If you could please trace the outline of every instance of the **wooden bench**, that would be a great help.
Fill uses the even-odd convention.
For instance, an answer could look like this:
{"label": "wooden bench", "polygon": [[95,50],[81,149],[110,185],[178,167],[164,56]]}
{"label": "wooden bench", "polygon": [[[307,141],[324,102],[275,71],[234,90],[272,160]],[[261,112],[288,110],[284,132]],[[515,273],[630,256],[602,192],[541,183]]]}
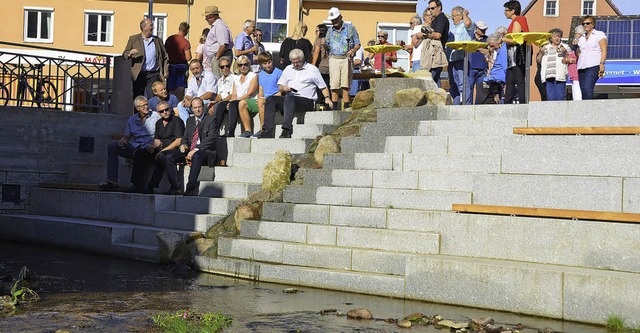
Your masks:
{"label": "wooden bench", "polygon": [[640,134],[640,127],[629,126],[631,127],[513,127],[513,134],[536,135],[636,135]]}
{"label": "wooden bench", "polygon": [[490,214],[497,215],[508,215],[534,217],[542,217],[555,218],[572,219],[591,220],[613,222],[636,223],[640,223],[640,214],[636,213],[610,212],[598,211],[578,210],[560,209],[507,206],[481,205],[477,204],[452,204],[452,211],[464,213]]}

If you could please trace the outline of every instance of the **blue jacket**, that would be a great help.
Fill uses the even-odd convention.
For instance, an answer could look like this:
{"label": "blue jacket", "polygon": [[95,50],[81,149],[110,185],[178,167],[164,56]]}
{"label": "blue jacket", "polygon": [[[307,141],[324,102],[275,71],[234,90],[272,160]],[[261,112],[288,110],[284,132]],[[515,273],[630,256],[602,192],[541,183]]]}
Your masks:
{"label": "blue jacket", "polygon": [[502,83],[506,82],[507,57],[507,50],[506,43],[502,43],[502,46],[498,49],[496,58],[494,63],[488,75],[484,79],[484,81],[489,82],[497,82]]}

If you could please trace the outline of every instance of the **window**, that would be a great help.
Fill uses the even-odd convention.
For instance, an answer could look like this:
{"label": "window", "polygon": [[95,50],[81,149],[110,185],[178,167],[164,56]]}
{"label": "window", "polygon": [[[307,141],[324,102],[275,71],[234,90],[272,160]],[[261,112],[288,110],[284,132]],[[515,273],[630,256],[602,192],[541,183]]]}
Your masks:
{"label": "window", "polygon": [[582,1],[582,15],[595,15],[595,1],[593,0],[586,0]]}
{"label": "window", "polygon": [[256,26],[263,31],[263,42],[268,43],[280,43],[287,37],[288,5],[288,0],[257,0]]}
{"label": "window", "polygon": [[[153,16],[153,20],[154,26],[153,35],[157,36],[160,40],[165,41],[167,36],[166,35],[166,28],[167,14],[165,13],[155,13],[154,11]],[[145,18],[148,18],[148,13],[145,13]]]}
{"label": "window", "polygon": [[558,1],[556,0],[545,0],[544,16],[552,16],[557,17],[558,15]]}
{"label": "window", "polygon": [[85,24],[84,45],[113,46],[113,19],[114,11],[85,11]]}
{"label": "window", "polygon": [[[398,44],[402,41],[406,43],[408,39],[409,25],[405,23],[378,23],[378,26],[376,32],[379,30],[384,30],[388,32],[388,37],[387,42],[391,44]],[[392,65],[395,67],[402,67],[406,72],[411,68],[410,63],[409,52],[400,49],[397,53],[397,61]],[[366,41],[361,39],[361,47],[366,46]]]}
{"label": "window", "polygon": [[53,43],[53,29],[54,9],[52,8],[24,7],[24,41],[28,42]]}

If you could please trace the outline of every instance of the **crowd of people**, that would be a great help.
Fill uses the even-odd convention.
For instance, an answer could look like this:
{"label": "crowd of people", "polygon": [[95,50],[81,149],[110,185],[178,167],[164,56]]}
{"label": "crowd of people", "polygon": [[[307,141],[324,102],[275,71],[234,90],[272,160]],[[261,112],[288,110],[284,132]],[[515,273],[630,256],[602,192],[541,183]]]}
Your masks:
{"label": "crowd of people", "polygon": [[[194,56],[187,38],[190,27],[185,21],[180,24],[176,33],[163,42],[153,35],[153,20],[145,19],[140,22],[141,33],[130,36],[122,56],[131,62],[135,114],[129,118],[124,135],[108,147],[108,173],[102,187],[118,186],[118,156],[134,159],[134,165],[131,179],[133,192],[153,193],[166,170],[171,187],[165,194],[181,194],[177,181],[176,163],[191,163],[191,172],[185,195],[197,195],[197,176],[203,163],[225,165],[216,155],[216,138],[234,136],[238,121],[242,126],[240,137],[275,138],[275,113],[285,115],[280,138],[291,138],[294,112],[314,110],[318,103],[335,110],[349,107],[351,97],[359,90],[368,88],[367,83],[353,80],[353,73],[365,65],[377,69],[392,66],[397,59],[397,52],[386,53],[383,61],[382,55],[364,53],[356,27],[344,21],[340,10],[334,7],[329,10],[327,19],[332,25],[319,24],[315,28],[314,43],[305,38],[308,27],[303,21],[296,25],[291,36],[283,40],[277,60],[263,47],[261,31],[253,20],[246,20],[239,35],[234,39],[217,6],[207,6],[203,15],[208,25],[203,31]],[[443,12],[441,0],[431,0],[422,15],[410,18],[409,43],[401,47],[410,53],[410,69],[428,71],[439,86],[442,72],[447,67],[451,95],[455,103],[526,103],[525,88],[526,48],[506,36],[511,33],[528,32],[529,28],[518,1],[506,1],[503,14],[512,21],[508,28],[500,27],[487,36],[488,26],[482,21],[473,21],[468,10],[458,6],[452,8],[450,21]],[[595,18],[587,15],[576,29],[571,46],[562,42],[563,32],[559,29],[551,29],[549,41],[541,47],[536,57],[539,70],[537,78],[544,100],[564,100],[567,77],[573,81],[572,95],[574,99],[592,99],[596,80],[603,77],[606,57],[606,36],[595,28]],[[465,52],[446,48],[447,41],[485,41],[489,47],[480,49],[469,57],[468,72],[464,71]],[[146,185],[143,181],[142,165],[151,161],[155,163],[154,175]],[[388,45],[388,31],[378,30],[377,41],[371,40],[366,45]],[[255,132],[251,119],[259,114],[260,128]]]}

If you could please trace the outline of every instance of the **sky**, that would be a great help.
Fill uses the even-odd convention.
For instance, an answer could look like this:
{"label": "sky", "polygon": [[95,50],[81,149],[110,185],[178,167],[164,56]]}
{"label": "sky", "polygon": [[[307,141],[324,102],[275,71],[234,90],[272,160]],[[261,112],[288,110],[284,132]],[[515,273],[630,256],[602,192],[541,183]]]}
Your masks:
{"label": "sky", "polygon": [[[510,21],[505,18],[503,11],[504,9],[503,4],[508,0],[442,0],[444,6],[443,10],[446,14],[450,14],[453,7],[459,5],[469,10],[469,15],[473,21],[484,21],[489,27],[489,31],[495,31],[496,28],[502,25],[508,27]],[[640,15],[640,0],[613,0],[613,2],[620,11],[625,15]],[[529,4],[530,0],[520,0],[523,9]],[[429,0],[418,0],[418,6],[426,7],[425,3]]]}

